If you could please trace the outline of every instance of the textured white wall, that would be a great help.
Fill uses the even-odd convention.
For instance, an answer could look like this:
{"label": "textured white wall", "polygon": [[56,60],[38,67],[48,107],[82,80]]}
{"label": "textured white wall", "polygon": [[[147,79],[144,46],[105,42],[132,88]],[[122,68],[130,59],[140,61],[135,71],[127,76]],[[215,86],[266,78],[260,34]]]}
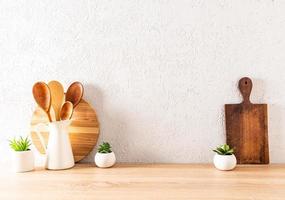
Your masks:
{"label": "textured white wall", "polygon": [[[236,88],[239,77],[248,76],[253,78],[254,87],[251,101],[259,103],[264,102],[269,104],[269,124],[270,154],[272,162],[285,162],[285,38],[285,1],[229,0],[175,0],[111,0],[107,1],[89,0],[33,0],[0,0],[0,112],[0,160],[4,161],[8,160],[7,138],[17,135],[28,133],[30,118],[35,105],[31,93],[33,83],[39,80],[48,81],[54,79],[60,80],[66,88],[74,79],[83,82],[86,89],[85,98],[96,108],[101,124],[101,133],[100,140],[110,141],[120,162],[211,162],[213,154],[210,149],[225,141],[223,104],[240,102],[240,96]],[[93,161],[94,152],[84,161]]]}

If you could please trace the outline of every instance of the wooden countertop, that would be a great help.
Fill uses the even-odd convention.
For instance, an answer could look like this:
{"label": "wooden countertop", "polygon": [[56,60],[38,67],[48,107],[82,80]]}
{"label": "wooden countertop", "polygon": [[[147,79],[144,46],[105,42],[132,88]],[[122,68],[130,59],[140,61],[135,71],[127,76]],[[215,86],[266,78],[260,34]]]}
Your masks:
{"label": "wooden countertop", "polygon": [[117,164],[115,167],[107,169],[100,169],[88,164],[79,164],[71,170],[54,171],[39,169],[33,172],[23,173],[15,173],[5,170],[1,170],[0,175],[0,200],[7,200],[13,199],[26,200],[53,200],[58,199],[63,200],[116,199],[120,199],[124,200],[129,199],[135,200],[140,199],[148,200],[149,199],[175,199],[232,200],[256,200],[263,199],[270,200],[285,199],[285,165],[255,165],[239,166],[233,171],[225,172],[216,170],[212,165],[196,164],[157,164],[153,165],[149,164]]}

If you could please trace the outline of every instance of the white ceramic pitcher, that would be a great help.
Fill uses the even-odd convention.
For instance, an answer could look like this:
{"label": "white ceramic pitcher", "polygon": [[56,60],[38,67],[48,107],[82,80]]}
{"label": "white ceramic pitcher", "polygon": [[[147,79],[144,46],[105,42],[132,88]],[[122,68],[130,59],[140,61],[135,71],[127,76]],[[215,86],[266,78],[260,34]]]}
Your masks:
{"label": "white ceramic pitcher", "polygon": [[[36,125],[35,132],[36,132],[45,151],[46,155],[46,168],[49,169],[55,170],[66,169],[70,168],[74,166],[74,159],[72,151],[72,149],[69,137],[68,128],[71,123],[71,120],[65,120],[63,121],[59,121],[53,122],[46,124],[41,123]],[[47,147],[46,145],[43,137],[40,131],[39,130],[40,126],[47,126],[47,127],[49,131],[49,137]]]}

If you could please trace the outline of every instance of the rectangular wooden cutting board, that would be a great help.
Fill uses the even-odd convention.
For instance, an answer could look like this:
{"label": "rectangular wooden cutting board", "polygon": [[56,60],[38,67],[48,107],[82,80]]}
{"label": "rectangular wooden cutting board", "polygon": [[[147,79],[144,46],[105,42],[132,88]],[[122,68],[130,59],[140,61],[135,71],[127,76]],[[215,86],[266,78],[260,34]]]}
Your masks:
{"label": "rectangular wooden cutting board", "polygon": [[269,164],[268,134],[267,115],[267,104],[252,104],[250,101],[250,95],[252,87],[252,82],[249,78],[245,77],[239,81],[239,88],[243,97],[243,102],[239,104],[226,104],[225,107],[226,131],[227,140],[227,144],[234,148],[237,159],[238,164]]}

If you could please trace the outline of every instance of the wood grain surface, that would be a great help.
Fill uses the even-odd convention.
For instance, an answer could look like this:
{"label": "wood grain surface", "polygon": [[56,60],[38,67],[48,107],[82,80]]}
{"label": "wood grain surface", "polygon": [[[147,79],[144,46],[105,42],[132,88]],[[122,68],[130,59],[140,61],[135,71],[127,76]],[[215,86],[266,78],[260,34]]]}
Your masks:
{"label": "wood grain surface", "polygon": [[[95,110],[85,101],[82,99],[75,109],[72,118],[72,123],[70,127],[69,126],[70,138],[73,152],[75,161],[76,162],[80,161],[90,153],[96,144],[98,139],[99,133],[99,122],[98,122]],[[33,114],[31,122],[31,135],[32,141],[36,148],[42,153],[44,153],[44,150],[41,145],[39,139],[34,131],[35,126],[39,123],[47,123],[48,119],[45,113],[40,108],[36,108]],[[48,139],[48,129],[42,128],[43,136],[47,145]]]}
{"label": "wood grain surface", "polygon": [[203,200],[284,200],[285,194],[285,165],[251,165],[239,166],[233,171],[226,172],[217,170],[211,165],[171,164],[158,164],[154,165],[148,164],[137,165],[127,164],[117,164],[114,168],[102,169],[97,168],[93,165],[77,164],[74,168],[69,170],[53,171],[40,169],[32,172],[15,174],[4,169],[0,169],[0,177],[2,181],[0,183],[0,199],[7,200],[90,200],[98,199],[151,200],[167,200],[169,199],[178,200],[184,199]]}
{"label": "wood grain surface", "polygon": [[243,102],[239,104],[226,104],[225,107],[226,129],[227,141],[228,144],[235,149],[235,153],[237,160],[239,164],[269,164],[268,136],[267,113],[267,104],[252,104],[250,101],[250,95],[252,87],[252,82],[249,78],[245,77],[239,81],[239,88],[243,97]]}

